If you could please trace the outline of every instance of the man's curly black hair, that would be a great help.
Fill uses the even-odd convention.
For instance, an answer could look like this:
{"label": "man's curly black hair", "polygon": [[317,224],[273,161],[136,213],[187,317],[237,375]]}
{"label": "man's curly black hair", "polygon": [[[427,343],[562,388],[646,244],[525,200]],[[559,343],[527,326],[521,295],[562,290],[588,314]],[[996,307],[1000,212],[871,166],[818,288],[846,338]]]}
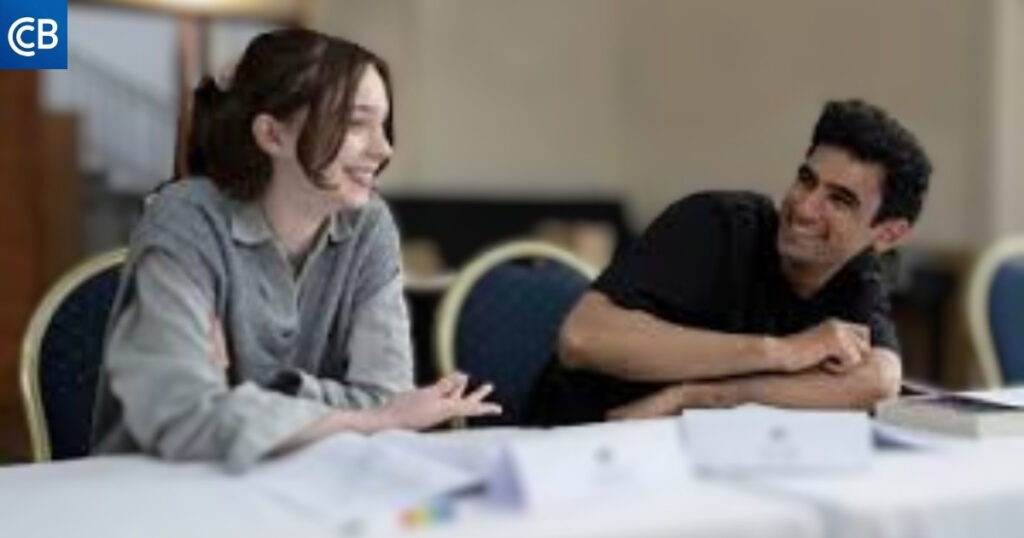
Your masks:
{"label": "man's curly black hair", "polygon": [[832,146],[846,150],[859,160],[880,165],[885,171],[882,203],[875,217],[875,222],[893,218],[905,218],[913,224],[919,216],[928,187],[932,168],[930,161],[915,136],[879,107],[857,99],[827,102],[815,127],[808,155],[818,146]]}

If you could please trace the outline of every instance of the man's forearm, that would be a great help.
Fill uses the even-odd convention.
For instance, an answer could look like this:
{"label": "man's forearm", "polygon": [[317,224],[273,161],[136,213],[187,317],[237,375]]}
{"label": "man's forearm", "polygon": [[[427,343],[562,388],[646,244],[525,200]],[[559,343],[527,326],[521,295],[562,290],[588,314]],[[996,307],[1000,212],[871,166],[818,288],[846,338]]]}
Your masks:
{"label": "man's forearm", "polygon": [[900,387],[901,372],[899,359],[893,352],[874,350],[869,360],[848,373],[840,374],[829,373],[818,370],[792,374],[763,374],[680,386],[681,408],[710,407],[726,407],[747,403],[757,403],[781,407],[816,408],[869,409],[880,400],[896,396]]}
{"label": "man's forearm", "polygon": [[876,349],[865,363],[846,373],[839,374],[822,371],[811,371],[792,374],[766,374],[682,384],[673,386],[609,411],[608,418],[618,420],[675,415],[687,409],[731,407],[747,403],[757,403],[779,407],[808,408],[870,409],[877,401],[895,396],[899,392],[901,373],[899,357],[891,351]]}
{"label": "man's forearm", "polygon": [[680,326],[663,321],[645,312],[622,309],[598,292],[588,292],[572,312],[560,333],[559,354],[563,363],[570,367],[598,371],[618,378],[636,381],[674,381],[726,377],[780,369],[777,339],[758,335],[729,334]]}

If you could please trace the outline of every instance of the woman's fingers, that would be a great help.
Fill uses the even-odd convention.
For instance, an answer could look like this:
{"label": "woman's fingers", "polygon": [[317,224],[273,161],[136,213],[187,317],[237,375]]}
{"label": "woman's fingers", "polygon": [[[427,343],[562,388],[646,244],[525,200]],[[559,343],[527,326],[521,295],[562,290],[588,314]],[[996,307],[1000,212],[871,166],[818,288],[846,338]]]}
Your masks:
{"label": "woman's fingers", "polygon": [[486,397],[492,393],[494,389],[493,385],[489,383],[485,383],[466,396],[465,399],[471,401],[478,402],[482,402]]}
{"label": "woman's fingers", "polygon": [[461,401],[464,405],[461,414],[463,416],[475,416],[498,415],[502,414],[502,408],[499,404],[491,402],[476,402],[465,400]]}
{"label": "woman's fingers", "polygon": [[454,372],[443,377],[436,382],[433,386],[439,394],[446,397],[461,396],[468,382],[468,377],[464,374],[460,372]]}
{"label": "woman's fingers", "polygon": [[493,384],[489,383],[485,383],[466,395],[459,393],[450,395],[456,405],[457,411],[461,416],[474,416],[497,415],[502,413],[502,408],[499,404],[492,402],[484,401],[486,397],[492,394],[494,390]]}

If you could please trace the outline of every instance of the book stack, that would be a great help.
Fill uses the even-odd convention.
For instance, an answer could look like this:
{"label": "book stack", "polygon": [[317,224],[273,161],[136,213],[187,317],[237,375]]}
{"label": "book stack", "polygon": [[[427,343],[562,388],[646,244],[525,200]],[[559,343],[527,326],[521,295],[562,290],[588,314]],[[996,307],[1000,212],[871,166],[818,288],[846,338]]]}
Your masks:
{"label": "book stack", "polygon": [[984,391],[956,392],[937,392],[900,398],[880,403],[876,409],[876,419],[881,422],[901,427],[975,439],[1008,436],[1024,436],[1024,387]]}

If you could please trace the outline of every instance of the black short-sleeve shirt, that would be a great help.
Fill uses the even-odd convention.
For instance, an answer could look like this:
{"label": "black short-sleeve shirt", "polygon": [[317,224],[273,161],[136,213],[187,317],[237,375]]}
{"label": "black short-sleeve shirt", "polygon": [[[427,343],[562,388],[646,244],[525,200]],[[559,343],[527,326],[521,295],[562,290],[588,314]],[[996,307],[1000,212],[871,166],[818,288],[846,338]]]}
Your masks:
{"label": "black short-sleeve shirt", "polygon": [[[778,216],[773,202],[763,195],[743,192],[708,192],[688,196],[668,207],[635,243],[616,258],[592,286],[622,308],[642,310],[668,322],[728,333],[786,335],[796,333],[832,317],[870,326],[872,345],[898,350],[896,335],[888,316],[889,303],[877,255],[868,250],[854,257],[811,298],[798,297],[783,276],[776,244]],[[641,396],[661,386],[656,384],[623,382],[596,373],[565,371],[555,361],[543,374],[532,406],[542,423],[554,423],[599,420],[607,409]]]}

